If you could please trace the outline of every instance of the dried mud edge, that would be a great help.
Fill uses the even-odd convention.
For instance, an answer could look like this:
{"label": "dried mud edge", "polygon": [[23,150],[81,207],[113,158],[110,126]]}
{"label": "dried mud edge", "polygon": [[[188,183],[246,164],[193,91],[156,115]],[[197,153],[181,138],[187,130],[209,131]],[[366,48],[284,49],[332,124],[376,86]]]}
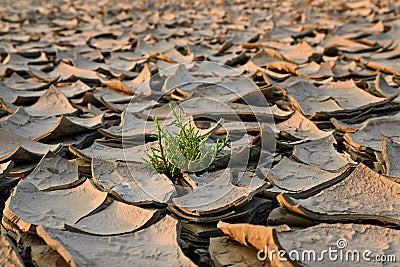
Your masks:
{"label": "dried mud edge", "polygon": [[[110,194],[116,198],[117,200],[126,204],[139,206],[152,206],[162,208],[167,206],[167,204],[149,200],[145,201],[137,202],[130,202],[124,199],[122,196],[112,189],[108,189],[102,186],[100,182],[98,180],[94,175],[92,175],[92,179],[94,186],[98,189],[103,192],[106,192]],[[93,168],[93,164],[91,164],[92,174],[94,173]],[[73,146],[69,148],[73,149]],[[76,152],[80,154],[78,151]]]}
{"label": "dried mud edge", "polygon": [[121,235],[134,233],[147,228],[152,225],[156,222],[161,219],[161,211],[157,210],[149,220],[144,224],[138,228],[134,230],[131,231],[121,232],[113,234],[101,234],[101,235],[82,230],[77,228],[72,225],[66,224],[64,224],[64,229],[71,232],[80,233],[93,236],[117,236]]}
{"label": "dried mud edge", "polygon": [[[315,195],[321,191],[335,184],[340,182],[352,173],[351,172],[356,168],[353,166],[349,166],[347,165],[344,172],[338,176],[328,181],[322,183],[310,189],[299,192],[294,192],[280,193],[272,194],[276,197],[281,194],[285,194],[286,196],[291,197],[297,199],[304,199]],[[266,177],[270,183],[279,188],[283,190],[287,190],[278,186],[273,183],[273,179],[268,175]]]}
{"label": "dried mud edge", "polygon": [[223,207],[217,208],[216,209],[204,212],[199,212],[195,210],[194,211],[190,210],[189,209],[179,205],[179,203],[177,203],[175,199],[172,199],[172,203],[179,209],[188,214],[192,216],[198,216],[196,217],[211,215],[215,214],[219,214],[225,211],[228,211],[233,209],[238,208],[248,203],[249,202],[249,198],[245,196],[243,196],[235,201]]}
{"label": "dried mud edge", "polygon": [[52,248],[57,251],[60,255],[71,267],[75,267],[77,266],[74,261],[72,255],[63,247],[61,243],[56,240],[52,239],[42,227],[43,226],[39,225],[36,230],[39,237],[40,237]]}
{"label": "dried mud edge", "polygon": [[339,223],[348,222],[356,222],[365,221],[369,222],[373,221],[382,223],[386,225],[392,225],[399,229],[400,225],[400,220],[398,219],[385,216],[365,214],[338,214],[332,215],[317,213],[309,210],[303,207],[299,204],[294,202],[287,193],[282,193],[277,196],[277,199],[281,205],[289,210],[294,213],[313,220],[323,222],[341,222]]}

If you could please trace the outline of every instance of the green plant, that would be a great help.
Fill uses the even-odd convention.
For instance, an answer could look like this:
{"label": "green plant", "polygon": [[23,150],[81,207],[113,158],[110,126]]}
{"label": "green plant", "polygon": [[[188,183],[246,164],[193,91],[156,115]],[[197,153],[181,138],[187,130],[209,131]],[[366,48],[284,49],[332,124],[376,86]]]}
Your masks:
{"label": "green plant", "polygon": [[156,172],[165,174],[172,180],[176,179],[182,171],[195,172],[213,168],[215,159],[219,157],[223,154],[223,149],[228,146],[230,141],[229,134],[227,134],[225,139],[217,139],[215,143],[210,139],[211,133],[202,137],[198,130],[189,120],[185,120],[180,109],[176,112],[170,104],[170,106],[174,119],[173,124],[179,131],[171,131],[166,128],[162,128],[157,118],[153,117],[157,133],[155,137],[157,140],[157,146],[150,147],[150,151],[146,151],[147,159],[144,159],[150,167],[152,167]]}

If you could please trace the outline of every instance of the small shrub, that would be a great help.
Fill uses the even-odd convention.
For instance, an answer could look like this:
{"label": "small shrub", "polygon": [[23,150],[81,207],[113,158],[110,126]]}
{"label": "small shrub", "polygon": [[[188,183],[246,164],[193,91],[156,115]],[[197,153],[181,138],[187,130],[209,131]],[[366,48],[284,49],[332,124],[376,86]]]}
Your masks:
{"label": "small shrub", "polygon": [[157,132],[156,138],[157,142],[156,147],[152,147],[146,153],[147,156],[146,163],[157,172],[165,174],[173,181],[180,175],[181,171],[196,172],[207,169],[209,170],[214,168],[214,160],[221,156],[225,147],[229,146],[230,139],[228,133],[225,139],[217,139],[215,143],[210,140],[211,133],[205,136],[201,136],[199,132],[191,122],[185,120],[180,109],[176,113],[171,104],[169,105],[174,117],[174,124],[177,128],[179,132],[170,132],[167,128],[162,128],[157,118],[153,117]]}

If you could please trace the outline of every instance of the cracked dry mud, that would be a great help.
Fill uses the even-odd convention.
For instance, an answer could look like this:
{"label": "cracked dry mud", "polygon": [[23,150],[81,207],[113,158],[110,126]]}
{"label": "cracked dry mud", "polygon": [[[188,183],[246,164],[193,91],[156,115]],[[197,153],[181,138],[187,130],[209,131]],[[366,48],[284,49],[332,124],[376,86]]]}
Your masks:
{"label": "cracked dry mud", "polygon": [[[3,0],[0,9],[0,205],[1,216],[0,266],[313,266],[397,266],[393,259],[400,260],[400,166],[400,2],[393,0],[300,0],[227,1],[223,0],[190,1],[66,0]],[[184,172],[174,181],[163,174],[154,173],[145,163],[146,151],[157,146],[154,136],[158,132],[152,120],[156,117],[166,129],[175,130],[169,105],[182,111],[185,122],[191,122],[201,136],[210,135],[209,143],[230,134],[231,144],[215,162],[215,169],[192,173]],[[384,263],[375,261],[343,262],[326,258],[316,261],[266,256],[264,260],[257,259],[257,252],[266,248],[317,252],[337,247],[339,240],[345,241],[348,249],[361,251],[369,250],[375,255],[393,256]]]}

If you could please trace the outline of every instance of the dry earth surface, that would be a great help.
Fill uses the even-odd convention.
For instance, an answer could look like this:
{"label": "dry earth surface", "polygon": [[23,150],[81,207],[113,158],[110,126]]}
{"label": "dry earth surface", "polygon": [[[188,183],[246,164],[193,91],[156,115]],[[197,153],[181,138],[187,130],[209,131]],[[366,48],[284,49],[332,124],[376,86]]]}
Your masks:
{"label": "dry earth surface", "polygon": [[[371,266],[397,266],[393,259],[400,259],[400,2],[395,0],[351,0],[190,1],[64,0],[1,0],[0,11],[0,208],[1,213],[0,266]],[[156,117],[169,131],[177,130],[169,115],[170,105],[181,110],[185,121],[191,122],[203,137],[211,133],[210,142],[222,139],[229,133],[232,143],[216,161],[214,171],[182,172],[178,179],[170,180],[166,175],[153,172],[144,162],[146,151],[157,146],[154,136],[158,132],[152,121]],[[291,251],[334,249],[341,251],[371,251],[371,261],[291,258],[287,253],[283,258],[270,255],[261,260],[256,257],[267,245],[268,249]],[[386,263],[377,261],[376,255],[385,255]]]}

